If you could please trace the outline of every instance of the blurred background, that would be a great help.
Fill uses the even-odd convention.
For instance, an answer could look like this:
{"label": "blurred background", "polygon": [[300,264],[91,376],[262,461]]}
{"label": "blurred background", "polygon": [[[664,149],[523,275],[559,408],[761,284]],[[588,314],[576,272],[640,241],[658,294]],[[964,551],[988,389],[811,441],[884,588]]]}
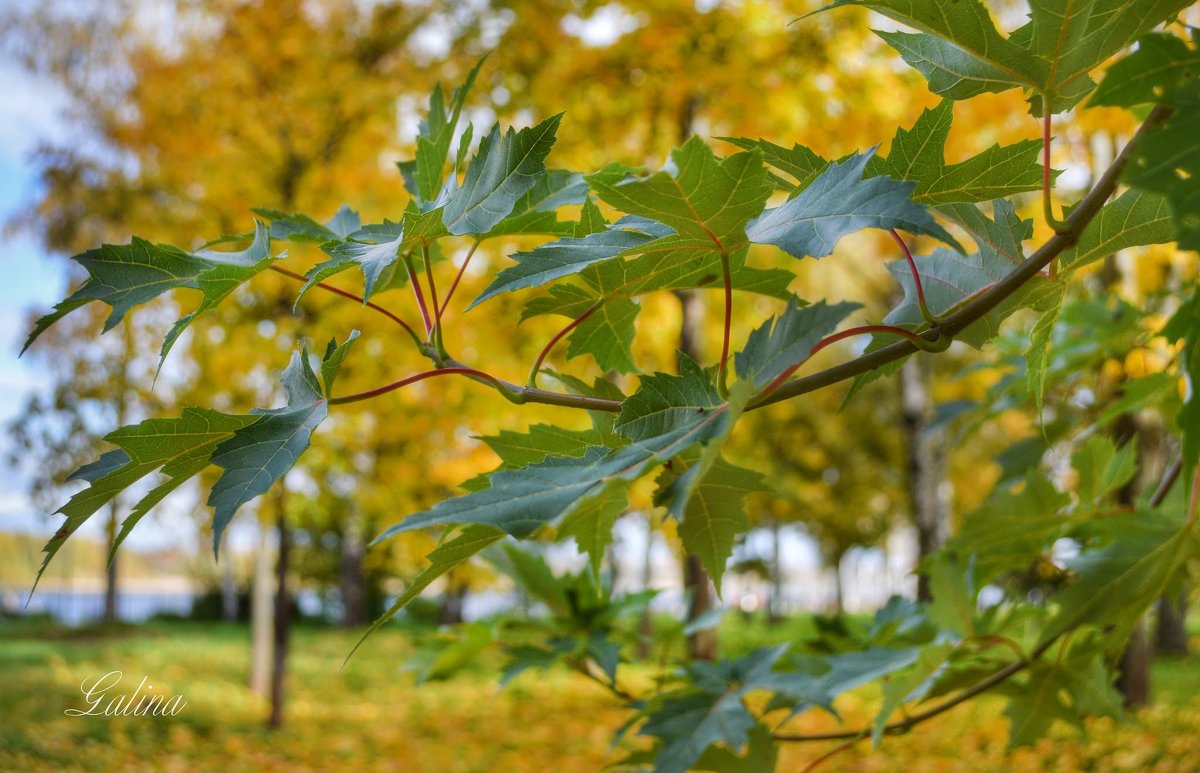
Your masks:
{"label": "blurred background", "polygon": [[[329,218],[346,202],[368,222],[399,218],[407,198],[395,163],[409,158],[433,84],[455,85],[488,53],[466,113],[479,135],[494,119],[520,126],[566,111],[549,166],[587,172],[613,160],[655,169],[693,133],[729,154],[726,136],[801,143],[828,158],[884,143],[938,100],[872,31],[892,24],[854,8],[795,20],[818,5],[800,0],[514,0],[101,2],[7,0],[0,9],[0,201],[5,279],[0,284],[0,422],[0,607],[6,715],[25,718],[0,733],[0,769],[148,766],[151,753],[182,769],[213,765],[213,754],[238,754],[248,768],[366,766],[410,770],[597,769],[622,715],[610,699],[561,673],[496,692],[486,656],[471,679],[415,689],[398,668],[415,650],[413,632],[530,609],[536,602],[487,561],[456,569],[337,673],[357,635],[421,569],[434,537],[416,533],[369,550],[365,544],[400,517],[448,496],[498,459],[478,437],[579,416],[543,406],[518,409],[464,379],[427,382],[332,416],[282,486],[238,514],[214,563],[205,490],[185,486],[142,522],[107,569],[108,545],[134,498],[119,498],[70,539],[29,598],[44,542],[59,526],[54,511],[81,486],[65,476],[103,451],[106,431],[193,403],[236,412],[280,402],[275,379],[298,340],[325,341],[356,326],[365,333],[341,378],[364,389],[416,370],[422,364],[359,306],[313,292],[293,311],[297,286],[281,275],[262,275],[185,334],[155,381],[158,343],[178,314],[166,305],[144,307],[103,337],[101,310],[87,306],[55,327],[19,360],[16,355],[34,320],[82,280],[69,255],[135,235],[188,248],[253,227],[252,206]],[[737,546],[707,633],[724,652],[801,634],[836,612],[862,615],[919,590],[913,568],[994,485],[1047,458],[1072,407],[1040,417],[1010,386],[1022,353],[1020,319],[1012,337],[981,354],[965,349],[912,361],[898,377],[875,382],[843,405],[845,389],[824,390],[751,415],[733,440],[738,460],[769,475],[781,494],[750,503],[754,530]],[[690,612],[675,526],[655,512],[645,485],[617,529],[603,570],[616,595],[657,590],[640,635],[648,653]],[[764,248],[753,261],[793,269],[800,297],[859,300],[878,319],[898,292],[884,264],[899,257],[887,233],[866,233],[844,240],[835,257],[801,263]],[[452,347],[461,360],[516,379],[562,322],[539,316],[512,328],[524,297],[503,296],[451,322]],[[719,299],[664,293],[641,298],[633,360],[644,370],[671,370],[686,317],[698,332],[699,354],[712,361],[719,341]],[[191,702],[177,722],[64,717],[82,679],[114,669],[149,674]],[[1068,201],[1104,168],[1133,126],[1120,111],[1094,110],[1056,123],[1055,166]],[[1183,255],[1157,248],[1113,257],[1097,267],[1081,305],[1139,301],[1196,270]],[[1120,341],[1090,349],[1084,374],[1059,394],[1082,412],[1101,409],[1123,382],[1164,368],[1170,354],[1152,342]],[[955,104],[949,161],[1040,134],[1017,92]],[[962,736],[917,741],[925,754],[1000,766],[1004,725],[985,707],[962,722]],[[537,242],[516,238],[489,242],[466,274],[461,299],[477,295],[510,254]],[[1187,651],[1186,603],[1172,598],[1164,606],[1161,651]],[[775,301],[749,295],[736,300],[735,341],[776,310]],[[545,545],[539,555],[555,573],[579,572],[585,560],[569,543]],[[278,650],[281,600],[296,631],[286,677]],[[1113,749],[1062,742],[1050,751],[1068,760],[1102,758]],[[604,374],[589,357],[566,360],[560,351],[555,366],[589,379]],[[315,247],[289,244],[289,266],[302,272],[322,257]],[[1200,679],[1164,660],[1173,695]],[[1193,718],[1176,701],[1157,723],[1185,728]],[[994,12],[1011,29],[1024,12],[1020,3],[998,3]],[[825,365],[858,353],[851,342],[821,353]],[[405,296],[389,292],[380,302],[408,313]],[[879,767],[904,766],[904,752]]]}

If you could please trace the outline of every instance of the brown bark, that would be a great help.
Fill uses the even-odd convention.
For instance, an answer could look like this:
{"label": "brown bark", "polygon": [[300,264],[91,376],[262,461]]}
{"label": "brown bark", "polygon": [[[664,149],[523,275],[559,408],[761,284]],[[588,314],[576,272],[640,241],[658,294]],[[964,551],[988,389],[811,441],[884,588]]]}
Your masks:
{"label": "brown bark", "polygon": [[1150,683],[1150,673],[1151,653],[1144,620],[1140,620],[1134,628],[1119,665],[1117,687],[1123,697],[1123,705],[1128,709],[1142,708],[1149,705],[1151,688]]}
{"label": "brown bark", "polygon": [[276,505],[278,544],[277,579],[273,636],[273,665],[271,679],[271,709],[268,724],[272,730],[282,727],[285,701],[285,682],[287,651],[290,637],[291,619],[291,606],[287,583],[290,539],[286,522],[286,510],[284,504],[285,495],[281,482]]}
{"label": "brown bark", "polygon": [[777,624],[783,620],[783,570],[781,556],[781,523],[776,519],[772,519],[771,525],[772,539],[772,559],[770,569],[770,596],[768,600],[768,623]]}
{"label": "brown bark", "polygon": [[[1118,666],[1117,690],[1122,693],[1124,706],[1129,709],[1140,708],[1150,704],[1150,669],[1152,653],[1144,619],[1138,621],[1131,634]],[[1128,483],[1117,492],[1117,500],[1121,505],[1132,506],[1137,493],[1145,482],[1147,469],[1145,449],[1139,449],[1137,471]],[[1120,416],[1115,423],[1116,444],[1121,447],[1128,443],[1141,443],[1144,439],[1136,416],[1127,413]]]}
{"label": "brown bark", "polygon": [[453,570],[445,574],[446,589],[441,597],[436,621],[440,625],[456,625],[463,622],[463,606],[466,594],[466,587],[458,581]]}
{"label": "brown bark", "polygon": [[[919,554],[921,559],[938,549],[949,537],[950,523],[949,502],[944,494],[946,474],[945,439],[942,431],[929,431],[933,413],[928,362],[917,354],[905,362],[901,369],[900,381],[902,412],[907,452],[907,479],[914,524],[917,530]],[[928,576],[920,575],[918,579],[918,598],[924,602],[932,599]]]}
{"label": "brown bark", "polygon": [[362,518],[354,504],[343,533],[341,545],[340,584],[342,607],[340,623],[343,627],[355,627],[365,624],[369,617],[366,594],[366,579],[363,567],[363,562],[365,555],[365,542],[362,532]]}
{"label": "brown bark", "polygon": [[1154,651],[1157,653],[1182,656],[1189,654],[1188,636],[1185,624],[1188,609],[1186,589],[1173,598],[1163,595],[1157,602],[1157,623],[1155,633]]}
{"label": "brown bark", "polygon": [[[684,589],[689,600],[687,618],[689,622],[695,620],[713,607],[715,601],[711,581],[698,556],[688,553],[684,560]],[[681,307],[680,351],[695,360],[700,360],[699,339],[701,334],[703,313],[699,296],[692,291],[675,291]],[[715,660],[717,656],[717,642],[715,629],[694,632],[688,638],[688,653],[692,659]]]}

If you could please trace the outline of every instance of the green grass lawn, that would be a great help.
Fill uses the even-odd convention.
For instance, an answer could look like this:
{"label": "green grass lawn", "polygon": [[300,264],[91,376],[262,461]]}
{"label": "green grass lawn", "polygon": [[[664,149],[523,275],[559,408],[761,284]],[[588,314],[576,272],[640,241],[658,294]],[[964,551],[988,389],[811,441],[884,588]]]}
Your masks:
{"label": "green grass lawn", "polygon": [[[243,627],[209,623],[166,623],[73,631],[34,622],[0,622],[0,771],[79,770],[222,770],[595,771],[621,757],[623,749],[610,750],[611,733],[628,715],[603,689],[566,671],[526,674],[501,691],[489,661],[455,679],[416,687],[402,667],[411,647],[405,631],[391,626],[368,641],[344,671],[338,669],[358,634],[330,629],[299,628],[291,648],[287,725],[275,734],[264,729],[267,703],[247,689],[248,631]],[[873,751],[867,743],[830,761],[822,770],[1200,770],[1200,657],[1160,661],[1154,666],[1155,706],[1121,723],[1104,719],[1090,724],[1086,738],[1065,727],[1035,747],[1005,756],[1006,725],[1000,700],[987,700],[957,709]],[[188,703],[176,717],[66,716],[65,709],[85,708],[79,685],[118,669],[125,675],[117,691],[132,692],[144,675],[163,695],[181,694]],[[723,645],[731,651],[746,649],[781,635],[762,624],[729,619],[722,631]],[[856,725],[872,718],[876,692],[869,688],[844,697],[837,706],[847,724]],[[779,770],[797,770],[829,746],[787,747]],[[788,728],[800,731],[834,728],[830,717],[804,715]],[[811,621],[799,617],[781,629],[794,637],[811,630]],[[647,678],[646,669],[632,666],[630,679]]]}

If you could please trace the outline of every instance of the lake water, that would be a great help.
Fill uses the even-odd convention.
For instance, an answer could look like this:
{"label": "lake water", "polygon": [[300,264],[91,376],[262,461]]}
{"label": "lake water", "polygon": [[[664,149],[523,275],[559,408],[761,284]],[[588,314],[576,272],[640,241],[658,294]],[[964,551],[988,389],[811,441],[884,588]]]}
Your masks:
{"label": "lake water", "polygon": [[[7,614],[48,614],[56,621],[66,625],[75,626],[102,618],[104,606],[104,592],[37,590],[30,599],[28,589],[0,589],[0,608]],[[125,591],[117,593],[117,618],[127,622],[141,622],[158,613],[168,613],[186,615],[191,612],[194,597],[191,593],[169,592]]]}

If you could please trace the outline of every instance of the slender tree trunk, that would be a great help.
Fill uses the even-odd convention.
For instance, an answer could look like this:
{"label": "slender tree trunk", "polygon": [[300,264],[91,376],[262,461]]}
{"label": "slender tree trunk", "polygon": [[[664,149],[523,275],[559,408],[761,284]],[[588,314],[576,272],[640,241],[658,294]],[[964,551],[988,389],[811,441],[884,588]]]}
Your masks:
{"label": "slender tree trunk", "polygon": [[367,608],[366,580],[363,568],[363,562],[365,555],[362,516],[356,505],[350,504],[351,511],[343,532],[341,546],[341,567],[340,576],[342,607],[342,613],[340,622],[343,627],[354,627],[366,624],[369,615]]}
{"label": "slender tree trunk", "polygon": [[842,563],[843,555],[838,555],[832,562],[834,598],[833,609],[833,613],[839,615],[844,611],[844,590],[842,578]]}
{"label": "slender tree trunk", "polygon": [[[688,622],[695,620],[713,607],[715,601],[710,577],[704,569],[699,557],[693,554],[687,554],[684,559],[684,588],[689,600],[687,618]],[[694,291],[675,291],[681,306],[680,352],[700,362],[699,337],[702,331],[703,311],[699,296]],[[691,658],[702,660],[715,660],[717,656],[717,642],[715,629],[694,632],[688,638],[688,653]]]}
{"label": "slender tree trunk", "polygon": [[[116,543],[121,506],[121,498],[117,496],[111,500],[109,516],[106,526],[106,540],[107,554],[111,559],[106,566],[103,620],[110,623],[117,621],[118,573],[118,558],[112,550]],[[117,390],[116,413],[115,417],[117,426],[126,425],[128,409],[129,377],[128,371],[131,354],[135,346],[133,322],[130,318],[122,327],[123,345],[120,362],[115,377]]]}
{"label": "slender tree trunk", "polygon": [[439,625],[456,625],[463,622],[463,608],[466,592],[466,586],[458,580],[453,569],[445,575],[446,588],[441,597],[438,612],[437,621]]}
{"label": "slender tree trunk", "polygon": [[274,553],[271,533],[265,514],[260,513],[260,537],[255,559],[251,593],[251,652],[250,687],[258,695],[268,697],[270,688],[272,611],[271,600],[274,593],[272,571]]}
{"label": "slender tree trunk", "polygon": [[273,666],[271,676],[271,709],[268,724],[272,730],[282,727],[284,714],[286,662],[291,623],[291,601],[287,583],[290,539],[286,521],[285,492],[280,481],[277,499],[277,511],[278,557],[277,564],[275,610],[273,632]]}
{"label": "slender tree trunk", "polygon": [[1123,703],[1126,709],[1142,708],[1149,705],[1151,692],[1150,673],[1151,653],[1144,619],[1139,621],[1132,632],[1119,666],[1117,688],[1123,696]]}
{"label": "slender tree trunk", "polygon": [[1163,595],[1157,602],[1157,622],[1154,649],[1157,653],[1183,656],[1189,654],[1189,643],[1185,624],[1188,610],[1187,591],[1183,590],[1173,599]]}
{"label": "slender tree trunk", "polygon": [[[902,410],[907,451],[907,472],[910,500],[918,538],[919,557],[923,558],[939,548],[949,537],[949,503],[944,495],[945,467],[945,439],[940,431],[929,431],[933,408],[930,392],[930,374],[927,360],[916,354],[907,360],[901,368],[900,383]],[[928,577],[921,575],[918,579],[918,599],[928,601],[931,597]]]}
{"label": "slender tree trunk", "polygon": [[[1152,654],[1144,616],[1133,629],[1118,667],[1117,689],[1122,693],[1124,706],[1129,709],[1141,708],[1149,705],[1151,692],[1150,673]],[[1147,477],[1147,448],[1142,447],[1138,449],[1136,472],[1129,482],[1117,492],[1117,500],[1121,505],[1132,506],[1137,494]],[[1116,442],[1119,448],[1128,443],[1143,445],[1144,440],[1138,420],[1134,414],[1127,413],[1120,415],[1115,424]]]}
{"label": "slender tree trunk", "polygon": [[778,519],[772,519],[771,523],[772,543],[772,554],[770,584],[771,593],[768,603],[768,623],[777,624],[783,620],[783,569],[781,557],[781,525]]}
{"label": "slender tree trunk", "polygon": [[[641,616],[637,646],[638,658],[643,661],[650,657],[653,643],[653,621],[651,609],[648,604]],[[652,554],[654,530],[651,515],[647,511],[646,516],[646,540],[644,550],[642,569],[642,589],[646,591],[651,590],[652,576]]]}
{"label": "slender tree trunk", "polygon": [[114,498],[111,503],[109,516],[106,526],[106,542],[108,553],[112,558],[106,566],[103,618],[105,622],[111,623],[117,621],[118,564],[116,556],[112,552],[113,547],[116,543],[119,515],[119,505],[118,498]]}
{"label": "slender tree trunk", "polygon": [[235,622],[238,618],[238,593],[233,573],[231,560],[227,558],[221,565],[221,587],[222,619],[228,622]]}

